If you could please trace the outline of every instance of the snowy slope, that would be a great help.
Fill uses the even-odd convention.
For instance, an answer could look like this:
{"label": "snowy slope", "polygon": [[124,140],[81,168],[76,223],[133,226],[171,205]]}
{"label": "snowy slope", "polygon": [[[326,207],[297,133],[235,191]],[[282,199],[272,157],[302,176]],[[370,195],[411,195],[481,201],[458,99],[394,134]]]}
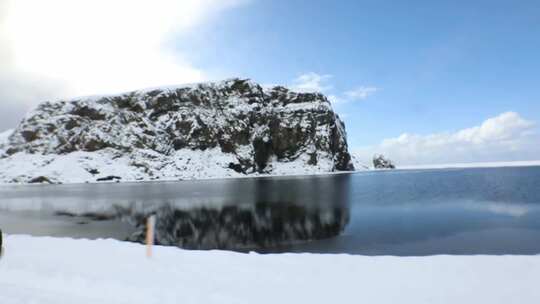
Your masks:
{"label": "snowy slope", "polygon": [[8,139],[8,138],[13,132],[13,130],[7,130],[3,132],[0,132],[0,146],[1,146],[7,143]]}
{"label": "snowy slope", "polygon": [[360,171],[369,170],[372,165],[364,162],[356,155],[353,153],[351,153],[351,160],[354,166],[355,170]]}
{"label": "snowy slope", "polygon": [[138,244],[107,240],[96,241],[16,236],[8,236],[5,240],[6,252],[0,263],[0,303],[7,304],[32,303],[48,304],[71,303],[85,304],[132,303],[162,304],[173,303],[262,303],[322,303],[397,303],[406,304],[505,303],[536,304],[540,299],[540,290],[537,283],[540,272],[540,256],[439,256],[406,258],[400,257],[373,257],[346,255],[295,254],[264,255],[235,253],[220,251],[187,251],[169,247],[155,247],[153,259],[145,259],[145,247]]}
{"label": "snowy slope", "polygon": [[344,124],[334,112],[328,99],[321,94],[297,93],[282,87],[265,89],[250,80],[233,79],[220,82],[197,84],[179,87],[150,89],[109,96],[97,96],[43,103],[27,116],[15,130],[4,148],[5,156],[0,158],[0,183],[25,183],[37,180],[63,183],[78,182],[91,182],[114,175],[123,181],[192,179],[255,175],[309,174],[354,170],[348,151]]}
{"label": "snowy slope", "polygon": [[6,146],[8,142],[8,138],[13,132],[13,130],[6,130],[8,131],[0,132],[0,158],[5,152],[5,146]]}

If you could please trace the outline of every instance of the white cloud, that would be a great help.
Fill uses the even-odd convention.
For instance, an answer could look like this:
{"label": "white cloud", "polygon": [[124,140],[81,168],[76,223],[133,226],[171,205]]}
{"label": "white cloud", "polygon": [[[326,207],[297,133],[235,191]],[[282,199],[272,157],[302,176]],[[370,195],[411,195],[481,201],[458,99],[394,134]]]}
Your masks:
{"label": "white cloud", "polygon": [[493,213],[497,214],[506,215],[514,217],[521,217],[529,213],[530,209],[527,205],[520,205],[497,203],[490,203],[486,204],[482,204],[482,205],[486,205],[487,210],[488,210]]}
{"label": "white cloud", "polygon": [[330,101],[334,104],[344,103],[349,101],[362,100],[367,98],[379,90],[379,88],[370,86],[360,86],[352,90],[350,90],[340,94],[332,94],[334,87],[329,81],[334,77],[329,74],[320,74],[312,72],[301,74],[301,75],[292,81],[290,88],[294,91],[307,93],[314,92],[325,93]]}
{"label": "white cloud", "polygon": [[477,162],[527,160],[538,159],[540,154],[540,138],[534,129],[535,123],[524,119],[516,112],[507,112],[486,120],[478,126],[473,127],[453,132],[422,135],[404,133],[398,137],[383,140],[378,146],[360,148],[355,151],[357,157],[363,161],[369,162],[374,153],[382,153],[399,165],[410,165]]}
{"label": "white cloud", "polygon": [[292,84],[291,89],[298,92],[318,92],[323,93],[328,91],[332,89],[332,86],[327,83],[332,77],[332,75],[324,74],[326,75],[321,75],[313,72],[309,72],[301,75],[294,80]]}
{"label": "white cloud", "polygon": [[84,1],[62,0],[0,0],[0,114],[11,112],[17,107],[32,105],[45,99],[76,95],[112,93],[153,86],[199,81],[209,78],[205,72],[192,65],[181,53],[168,51],[166,44],[172,38],[186,33],[210,19],[224,9],[245,2],[244,0],[159,0],[153,1],[131,0],[102,0]]}
{"label": "white cloud", "polygon": [[328,95],[327,97],[330,102],[334,104],[343,102],[344,100],[342,98],[335,95]]}
{"label": "white cloud", "polygon": [[371,86],[361,86],[346,92],[344,94],[348,100],[363,100],[370,96],[380,90],[379,89],[379,88]]}

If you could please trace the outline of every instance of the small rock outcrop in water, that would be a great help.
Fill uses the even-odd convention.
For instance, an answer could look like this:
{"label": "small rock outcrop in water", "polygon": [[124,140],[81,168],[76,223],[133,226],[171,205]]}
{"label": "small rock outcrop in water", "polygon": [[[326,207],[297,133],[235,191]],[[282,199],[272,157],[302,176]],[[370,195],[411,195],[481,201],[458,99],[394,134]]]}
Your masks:
{"label": "small rock outcrop in water", "polygon": [[[252,174],[299,174],[354,170],[348,150],[344,124],[333,111],[329,101],[324,95],[313,93],[295,93],[283,87],[264,89],[259,85],[248,80],[234,79],[216,83],[205,83],[182,87],[137,91],[113,96],[95,97],[44,103],[28,115],[13,132],[1,149],[4,156],[0,155],[0,182],[27,182],[39,176],[45,177],[51,182],[87,182],[114,176],[123,181],[158,179],[175,179],[216,177]],[[31,163],[25,166],[8,165],[18,162]],[[60,168],[70,168],[70,173],[62,172]]]}
{"label": "small rock outcrop in water", "polygon": [[395,169],[395,165],[393,164],[391,160],[387,159],[382,155],[375,155],[373,158],[373,164],[374,168],[379,169]]}
{"label": "small rock outcrop in water", "polygon": [[[199,208],[182,210],[169,207],[162,207],[154,213],[156,217],[155,242],[160,245],[175,246],[187,249],[228,249],[232,250],[253,249],[261,249],[289,244],[294,242],[324,239],[339,235],[348,223],[349,219],[349,210],[344,207],[336,207],[314,208],[283,202],[285,203],[258,203],[253,207],[227,206],[220,208]],[[138,231],[127,240],[138,242],[144,242],[146,235],[146,220],[149,214],[139,214],[130,217],[130,221],[138,227]]]}
{"label": "small rock outcrop in water", "polygon": [[54,184],[46,177],[42,176],[38,176],[34,178],[33,178],[28,181],[28,183],[33,184],[39,183],[42,184]]}

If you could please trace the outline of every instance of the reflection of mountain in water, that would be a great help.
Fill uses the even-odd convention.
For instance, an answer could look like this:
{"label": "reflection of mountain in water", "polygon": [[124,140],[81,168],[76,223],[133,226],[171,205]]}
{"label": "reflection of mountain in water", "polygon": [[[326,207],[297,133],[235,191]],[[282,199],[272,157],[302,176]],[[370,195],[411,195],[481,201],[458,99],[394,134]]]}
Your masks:
{"label": "reflection of mountain in water", "polygon": [[[140,241],[144,240],[144,224],[149,215],[157,214],[157,243],[164,245],[171,245],[189,248],[257,249],[299,241],[328,238],[338,235],[345,227],[349,220],[350,184],[351,174],[235,179],[204,181],[188,181],[169,183],[143,183],[63,185],[52,187],[29,187],[19,188],[10,186],[0,189],[0,209],[12,212],[34,212],[33,218],[25,217],[29,223],[19,223],[3,229],[20,233],[27,233],[38,230],[41,234],[74,237],[112,237]],[[62,230],[52,224],[48,226],[45,221],[63,223]],[[36,229],[31,230],[24,227],[35,222]],[[123,224],[120,219],[127,220]]]}
{"label": "reflection of mountain in water", "polygon": [[130,236],[129,240],[142,242],[145,238],[146,219],[151,214],[156,215],[156,244],[169,245],[192,249],[248,249],[265,248],[302,241],[323,239],[338,236],[349,222],[349,175],[329,177],[256,179],[234,182],[223,188],[219,199],[207,200],[198,204],[181,204],[174,201],[170,203],[157,205],[153,208],[132,209],[126,213],[128,220],[137,227],[137,232]]}
{"label": "reflection of mountain in water", "polygon": [[[293,242],[328,238],[336,236],[344,229],[349,220],[349,212],[347,208],[337,206],[325,208],[319,206],[314,208],[295,204],[291,202],[270,203],[266,202],[259,202],[252,206],[242,205],[238,206],[232,205],[214,209],[206,207],[182,210],[170,206],[162,207],[155,212],[156,218],[156,243],[162,245],[169,245],[192,249],[226,249],[265,248]],[[138,228],[137,232],[131,236],[129,240],[142,242],[145,238],[145,228],[146,216],[140,214],[133,217]]]}

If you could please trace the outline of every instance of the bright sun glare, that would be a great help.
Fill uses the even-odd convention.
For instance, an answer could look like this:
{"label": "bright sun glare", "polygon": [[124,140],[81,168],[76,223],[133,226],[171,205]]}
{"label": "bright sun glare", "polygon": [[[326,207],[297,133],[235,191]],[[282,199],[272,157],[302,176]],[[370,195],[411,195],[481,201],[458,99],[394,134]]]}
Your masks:
{"label": "bright sun glare", "polygon": [[204,78],[202,72],[192,67],[175,54],[164,51],[163,42],[167,35],[184,31],[197,24],[205,14],[208,1],[75,1],[70,0],[30,1],[8,1],[6,26],[9,45],[12,50],[16,67],[22,71],[64,82],[72,93],[79,94],[110,93],[144,87],[186,82],[199,81]]}

